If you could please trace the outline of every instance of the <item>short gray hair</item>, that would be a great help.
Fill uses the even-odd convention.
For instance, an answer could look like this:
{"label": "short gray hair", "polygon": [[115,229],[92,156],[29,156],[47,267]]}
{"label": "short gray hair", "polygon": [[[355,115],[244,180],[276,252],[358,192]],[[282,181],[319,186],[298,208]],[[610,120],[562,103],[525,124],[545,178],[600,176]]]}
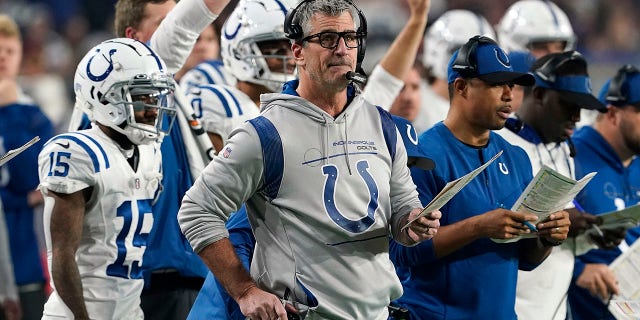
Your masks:
{"label": "short gray hair", "polygon": [[332,17],[336,17],[347,11],[349,12],[355,23],[356,18],[358,15],[354,6],[349,1],[341,0],[317,0],[313,1],[310,1],[299,7],[292,22],[294,24],[302,26],[303,35],[302,37],[308,36],[311,30],[311,25],[310,21],[315,14],[320,14]]}

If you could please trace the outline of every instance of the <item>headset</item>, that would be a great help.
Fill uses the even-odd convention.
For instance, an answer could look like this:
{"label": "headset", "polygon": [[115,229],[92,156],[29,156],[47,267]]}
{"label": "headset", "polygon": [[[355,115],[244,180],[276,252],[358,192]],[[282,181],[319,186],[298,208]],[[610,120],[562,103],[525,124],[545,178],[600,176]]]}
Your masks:
{"label": "headset", "polygon": [[[361,10],[350,0],[344,0],[357,11],[359,22],[358,28],[356,32],[359,37],[356,72],[364,74],[361,66],[365,56],[366,46],[367,26],[367,22],[365,17]],[[298,10],[301,6],[315,0],[303,0],[292,10],[286,15],[284,22],[284,28],[285,36],[291,40],[298,41],[304,37],[303,27],[298,23],[293,21]]]}
{"label": "headset", "polygon": [[621,106],[626,104],[628,97],[622,93],[622,87],[625,83],[629,74],[639,73],[640,72],[634,65],[628,64],[620,68],[617,73],[614,77],[610,82],[606,97],[606,101],[611,104],[615,106]]}
{"label": "headset", "polygon": [[582,54],[577,51],[567,51],[569,52],[564,52],[552,58],[547,61],[541,66],[535,69],[533,73],[544,81],[554,83],[556,80],[556,76],[555,72],[558,67],[569,61],[575,61],[581,63],[586,70],[586,61],[582,55]]}
{"label": "headset", "polygon": [[459,50],[456,58],[452,66],[452,69],[459,73],[463,77],[467,78],[475,76],[478,72],[477,67],[477,58],[475,53],[479,44],[492,44],[498,46],[497,42],[490,38],[485,36],[477,35],[469,39],[469,41],[462,46]]}

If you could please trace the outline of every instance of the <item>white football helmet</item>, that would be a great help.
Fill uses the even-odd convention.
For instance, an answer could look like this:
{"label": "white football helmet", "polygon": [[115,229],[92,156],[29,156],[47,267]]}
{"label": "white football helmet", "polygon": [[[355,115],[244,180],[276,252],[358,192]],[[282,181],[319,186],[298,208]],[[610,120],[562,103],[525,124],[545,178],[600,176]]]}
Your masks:
{"label": "white football helmet", "polygon": [[[169,132],[175,118],[175,109],[173,105],[173,93],[175,89],[175,82],[170,74],[166,73],[166,67],[162,59],[158,56],[145,44],[136,40],[127,38],[116,38],[105,41],[91,49],[80,62],[77,68],[74,81],[74,89],[76,96],[76,105],[80,106],[89,116],[91,120],[107,126],[124,135],[134,144],[147,144],[160,139]],[[145,124],[136,122],[134,111],[139,111],[156,107],[158,114],[154,125]]]}
{"label": "white football helmet", "polygon": [[452,54],[463,45],[472,37],[476,35],[480,35],[495,39],[496,37],[492,27],[484,17],[469,10],[450,10],[441,15],[429,28],[424,39],[424,44],[423,63],[431,72],[433,76],[442,79],[447,79],[447,67]]}
{"label": "white football helmet", "polygon": [[[279,92],[282,88],[282,84],[295,78],[295,72],[287,72],[287,61],[293,56],[278,54],[263,54],[257,44],[266,41],[282,40],[289,41],[284,34],[284,18],[293,6],[290,0],[240,0],[235,9],[226,21],[221,31],[221,55],[225,67],[229,69],[232,75],[240,81],[244,81],[262,85],[274,92]],[[283,70],[270,70],[265,58],[275,58],[282,59]]]}
{"label": "white football helmet", "polygon": [[573,50],[575,48],[576,38],[570,22],[566,14],[554,2],[543,0],[522,0],[516,2],[510,6],[496,27],[500,46],[507,51],[529,51],[529,45],[534,42],[555,41],[565,41],[565,51]]}

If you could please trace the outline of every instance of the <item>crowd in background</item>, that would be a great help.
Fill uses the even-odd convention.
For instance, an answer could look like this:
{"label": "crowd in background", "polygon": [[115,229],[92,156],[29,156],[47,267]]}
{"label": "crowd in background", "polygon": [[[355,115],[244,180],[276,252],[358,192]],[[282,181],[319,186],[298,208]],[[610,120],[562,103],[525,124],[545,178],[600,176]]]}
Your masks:
{"label": "crowd in background", "polygon": [[[20,82],[25,92],[36,99],[60,131],[66,128],[66,122],[71,109],[73,92],[72,81],[75,68],[81,56],[95,44],[113,36],[112,20],[115,0],[71,0],[65,1],[43,0],[0,0],[0,12],[8,13],[15,18],[23,31],[24,53]],[[640,1],[621,0],[614,3],[603,0],[573,1],[568,0],[553,1],[568,14],[577,37],[577,50],[584,54],[589,62],[594,88],[599,88],[610,74],[622,63],[638,64],[640,60],[640,34],[638,25],[640,10]],[[369,22],[369,29],[367,55],[364,62],[365,69],[371,70],[402,27],[408,16],[408,9],[404,1],[370,0],[359,0],[354,2],[361,7]],[[429,13],[429,24],[436,20],[443,12],[453,9],[467,9],[483,15],[492,25],[496,25],[506,10],[516,0],[499,0],[488,2],[465,0],[437,0],[432,2],[432,7]]]}
{"label": "crowd in background", "polygon": [[[98,0],[91,1],[77,0],[65,1],[39,0],[16,0],[10,1],[0,0],[0,13],[6,13],[17,21],[22,31],[23,57],[19,81],[24,92],[33,98],[51,120],[57,133],[66,132],[70,122],[74,124],[71,115],[74,105],[74,74],[79,61],[89,49],[104,40],[114,37],[113,24],[114,16],[113,7],[117,0]],[[589,61],[589,76],[585,69],[578,75],[586,77],[587,81],[580,83],[586,87],[581,89],[591,97],[590,80],[595,94],[602,85],[623,64],[639,64],[636,45],[638,45],[634,14],[640,2],[630,1],[619,1],[613,4],[598,0],[580,1],[567,1],[553,1],[568,14],[577,38],[576,49],[583,53],[584,57],[576,52],[565,53],[571,56],[571,60]],[[363,65],[368,74],[373,75],[372,70],[376,64],[382,64],[382,57],[396,38],[409,19],[410,9],[406,1],[354,0],[362,9],[368,21],[367,55]],[[516,0],[503,0],[486,3],[464,0],[433,0],[429,14],[429,26],[446,11],[457,9],[469,10],[485,17],[491,25],[496,26],[507,10]],[[220,27],[231,10],[225,10],[214,24],[219,34]],[[521,119],[519,131],[526,125],[534,126],[534,121],[518,114],[516,118]],[[548,241],[542,244],[546,249],[561,245],[563,241],[553,242]],[[449,69],[449,85],[458,78],[477,78],[468,75],[451,78]],[[513,86],[502,85],[503,93],[513,90]],[[423,101],[429,101],[434,111],[435,100],[426,97]],[[36,230],[41,231],[42,221],[35,221]],[[348,39],[341,34],[334,43],[339,43],[342,36],[347,46]],[[418,66],[412,73],[425,70],[433,71],[428,66],[423,70]],[[288,50],[289,44],[288,39],[283,39],[283,47]],[[154,208],[154,212],[174,212],[175,210],[163,210]],[[166,269],[154,269],[154,273],[164,274]],[[239,0],[232,0],[228,8],[233,8]],[[425,121],[415,118],[413,114],[410,120],[420,123]],[[214,146],[216,146],[210,131],[205,127]],[[184,74],[174,72],[176,81]],[[172,150],[171,152],[163,151],[163,155],[180,153]],[[280,48],[276,46],[272,48],[266,47],[277,53]],[[335,49],[329,47],[324,42],[320,45],[326,49]],[[405,79],[405,88],[410,87],[410,81]],[[428,83],[435,93],[436,86],[432,83]],[[481,42],[492,47],[494,42]],[[567,161],[570,176],[572,165]],[[168,162],[163,160],[162,164],[171,167]],[[451,63],[458,63],[454,55]],[[580,107],[587,108],[581,105],[574,109],[580,112]],[[485,128],[486,133],[496,128]],[[555,290],[562,295],[566,290]],[[253,106],[253,101],[247,101],[248,105]],[[544,69],[538,66],[530,70]],[[577,114],[570,117],[572,123]],[[236,48],[237,44],[225,48]],[[1,121],[5,121],[13,117],[6,117]],[[533,157],[529,153],[529,157],[534,164]],[[315,36],[333,32],[323,32]],[[200,39],[206,38],[203,32]],[[521,113],[525,114],[526,105]],[[395,61],[404,61],[404,59],[395,59]],[[457,105],[452,99],[451,105]],[[496,50],[496,58],[500,59]],[[518,85],[526,85],[514,81]],[[220,134],[222,138],[228,134]],[[171,176],[165,171],[166,177]],[[428,76],[436,78],[435,74]],[[241,83],[245,81],[238,77]],[[598,103],[598,108],[604,107]],[[511,144],[513,139],[507,139]],[[180,191],[180,197],[185,193]],[[542,118],[543,123],[548,119]],[[560,231],[556,225],[555,230]],[[587,109],[599,109],[595,107]],[[184,66],[190,68],[194,66]]]}

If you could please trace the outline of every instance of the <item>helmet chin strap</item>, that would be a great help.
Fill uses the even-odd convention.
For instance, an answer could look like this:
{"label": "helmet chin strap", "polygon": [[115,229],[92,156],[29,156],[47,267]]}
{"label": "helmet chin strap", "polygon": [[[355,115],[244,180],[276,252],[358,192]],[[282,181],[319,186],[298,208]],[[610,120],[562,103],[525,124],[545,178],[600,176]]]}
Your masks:
{"label": "helmet chin strap", "polygon": [[133,144],[137,145],[146,144],[150,144],[158,139],[158,134],[137,128],[131,127],[128,123],[124,129],[117,126],[111,126],[112,129],[122,134],[128,138]]}

